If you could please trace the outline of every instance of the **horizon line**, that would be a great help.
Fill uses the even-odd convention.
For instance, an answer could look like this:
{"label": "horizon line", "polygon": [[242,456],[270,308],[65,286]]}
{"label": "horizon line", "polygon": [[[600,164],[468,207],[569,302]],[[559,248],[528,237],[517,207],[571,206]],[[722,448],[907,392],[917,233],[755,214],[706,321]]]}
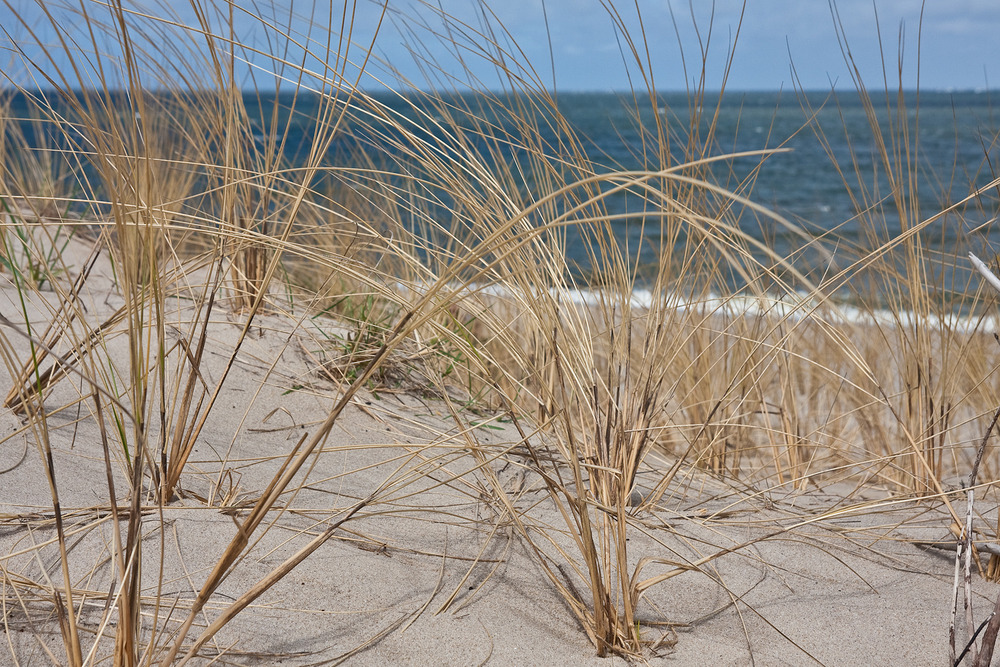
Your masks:
{"label": "horizon line", "polygon": [[[466,94],[501,95],[522,94],[546,94],[555,97],[562,95],[592,95],[645,96],[651,93],[647,90],[582,88],[537,90],[455,89],[444,91],[420,88],[399,89],[388,87],[371,88],[361,87],[352,92],[374,95],[392,94],[399,95],[443,95]],[[700,92],[676,88],[655,91],[660,95],[696,94],[713,96],[736,94],[829,94],[858,93],[857,88],[761,88],[749,87],[747,88],[707,89]],[[933,94],[986,94],[1000,91],[1000,87],[944,88],[928,88],[920,87],[893,89],[877,88],[865,88],[867,94],[897,94],[901,91],[906,94],[928,93]],[[32,88],[21,86],[0,84],[0,94],[49,93],[61,93],[64,89],[46,86]],[[307,86],[299,86],[283,90],[272,88],[241,88],[241,94],[246,95],[303,92],[317,94],[322,92]],[[208,87],[197,89],[182,87],[175,88],[150,86],[143,89],[150,93],[199,90],[204,91],[214,89]],[[68,90],[72,92],[104,92],[104,88],[90,88],[76,87]],[[126,87],[108,87],[107,92],[115,94],[130,92]],[[353,91],[345,88],[340,91],[348,94]]]}

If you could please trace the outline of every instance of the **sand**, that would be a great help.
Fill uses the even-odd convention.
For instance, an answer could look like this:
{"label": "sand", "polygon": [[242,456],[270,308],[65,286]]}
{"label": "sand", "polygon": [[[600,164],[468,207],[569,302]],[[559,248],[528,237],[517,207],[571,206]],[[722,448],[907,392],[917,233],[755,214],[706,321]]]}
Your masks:
{"label": "sand", "polygon": [[[462,434],[445,402],[431,392],[360,391],[340,417],[325,442],[267,520],[197,621],[201,627],[356,503],[391,480],[391,484],[311,555],[222,629],[202,651],[196,664],[328,664],[344,657],[357,665],[614,665],[628,662],[620,657],[601,658],[489,488],[468,445],[495,452],[518,445],[519,436],[509,423],[495,421]],[[938,503],[878,504],[885,494],[846,483],[795,493],[782,488],[758,494],[693,470],[684,473],[657,505],[637,508],[630,543],[631,568],[645,556],[678,563],[751,542],[699,569],[682,573],[652,588],[640,606],[643,637],[650,641],[642,660],[655,665],[940,665],[947,662],[954,552],[917,544],[948,541],[951,518]],[[145,508],[142,576],[147,643],[154,627],[171,632],[285,457],[304,435],[315,433],[343,389],[315,371],[319,348],[339,326],[275,307],[258,319],[236,359],[181,481],[182,494],[161,510],[151,500]],[[66,659],[50,592],[61,580],[51,496],[37,439],[24,416],[4,409],[0,421],[0,563],[4,620],[0,664],[43,665]],[[47,397],[49,435],[68,540],[71,578],[84,597],[81,620],[83,649],[96,661],[112,652],[112,626],[95,645],[95,635],[114,581],[110,560],[111,522],[100,433],[80,377],[68,376]],[[539,541],[574,552],[562,519],[523,460],[512,454],[487,462],[513,494]],[[222,303],[212,319],[201,375],[211,388],[224,375],[243,317]],[[100,322],[124,302],[112,283],[110,263],[101,257],[83,295],[88,322]],[[999,591],[974,574],[976,623],[984,619]],[[191,317],[190,300],[172,299],[170,336],[178,340]],[[28,310],[36,328],[49,320],[53,292],[33,294]],[[105,366],[127,371],[125,337],[108,339]],[[5,277],[0,300],[3,315],[16,322],[21,304]],[[640,483],[648,487],[671,460],[653,455]],[[26,340],[5,328],[11,354],[26,358]],[[119,502],[128,494],[119,450],[114,468]],[[649,576],[672,568],[654,564],[643,572]],[[81,267],[86,248],[79,247],[72,266]],[[867,510],[835,511],[869,501]]]}

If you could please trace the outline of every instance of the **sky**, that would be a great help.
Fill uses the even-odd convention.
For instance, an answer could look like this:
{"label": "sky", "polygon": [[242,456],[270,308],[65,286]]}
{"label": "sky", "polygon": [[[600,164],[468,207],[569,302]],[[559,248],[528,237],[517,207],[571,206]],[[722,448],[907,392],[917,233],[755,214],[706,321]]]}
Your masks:
{"label": "sky", "polygon": [[[996,87],[1000,81],[1000,1],[987,0],[838,0],[833,7],[827,0],[621,0],[495,0],[487,10],[475,0],[389,0],[386,7],[374,0],[357,0],[349,59],[357,66],[374,43],[363,88],[395,83],[398,76],[421,88],[457,85],[496,89],[504,86],[493,61],[498,49],[483,49],[487,25],[509,68],[559,91],[599,91],[645,89],[643,74],[651,73],[658,91],[685,90],[699,77],[704,60],[707,89],[752,90],[854,88],[844,49],[846,45],[866,87],[883,88],[885,70],[890,88],[898,86],[900,54],[904,87],[913,88],[918,83],[924,90],[963,90]],[[333,21],[312,0],[238,1],[233,14],[236,35],[243,44],[319,70],[330,32],[335,50],[343,6],[336,1]],[[0,24],[17,45],[0,36],[0,46],[13,55],[20,49],[37,59],[35,40],[52,46],[56,36],[35,0],[12,0],[14,9]],[[246,50],[239,75],[244,86],[273,87],[274,61]],[[134,19],[151,33],[149,51],[165,59],[180,59],[177,46],[186,40],[160,34],[172,30],[166,24]],[[189,4],[127,4],[184,25],[198,25]],[[82,42],[87,38],[78,15],[56,13],[56,23]],[[223,31],[230,11],[223,0],[202,0],[215,10],[212,26]],[[308,57],[267,25],[277,25],[320,58]],[[93,17],[107,17],[107,9],[92,0],[79,0]],[[114,56],[118,41],[111,37],[100,49]],[[629,38],[639,48],[641,67],[628,49]],[[347,77],[353,81],[356,71],[348,67]],[[44,0],[50,10],[59,2]],[[732,53],[728,79],[723,78]]]}
{"label": "sky", "polygon": [[[727,86],[743,90],[770,90],[793,85],[792,65],[805,88],[827,89],[833,82],[852,86],[830,4],[825,0],[728,0],[709,1],[621,0],[613,4],[637,41],[642,34],[634,5],[638,4],[652,58],[652,71],[660,89],[681,90],[701,72],[700,38],[708,43],[708,82],[721,83],[729,50],[734,56]],[[993,0],[849,0],[838,0],[835,7],[846,41],[867,85],[882,85],[882,51],[893,83],[898,82],[899,45],[902,34],[904,73],[909,88],[917,82],[918,53],[921,86],[930,89],[974,89],[1000,84],[1000,2]],[[624,57],[609,11],[597,0],[506,0],[494,3],[495,13],[521,46],[544,80],[552,81],[552,60],[558,90],[621,90],[630,87],[626,70],[637,71],[633,59]],[[398,19],[381,34],[381,49],[391,62],[406,64],[406,50],[399,46]],[[444,0],[445,9],[475,25],[470,1]],[[427,7],[408,10],[428,16]],[[688,69],[685,78],[680,46]]]}

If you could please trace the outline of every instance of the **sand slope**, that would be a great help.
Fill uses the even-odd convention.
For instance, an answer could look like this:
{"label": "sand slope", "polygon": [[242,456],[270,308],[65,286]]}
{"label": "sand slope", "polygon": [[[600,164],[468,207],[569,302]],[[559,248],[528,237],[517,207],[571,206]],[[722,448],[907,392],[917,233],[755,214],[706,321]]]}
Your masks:
{"label": "sand slope", "polygon": [[[428,394],[362,391],[338,420],[324,444],[252,539],[250,547],[205,609],[191,635],[360,500],[377,491],[376,497],[317,551],[228,624],[201,652],[204,664],[219,656],[224,664],[325,664],[347,655],[350,664],[523,665],[624,665],[622,658],[601,660],[508,516],[480,467],[492,466],[539,544],[558,561],[553,544],[574,553],[564,522],[517,448],[519,437],[511,425],[487,415],[462,414],[479,425],[469,429],[452,418],[448,404]],[[701,473],[686,472],[657,506],[638,509],[630,544],[632,567],[644,555],[679,563],[747,544],[695,571],[687,571],[653,588],[640,607],[650,664],[712,665],[940,665],[947,661],[952,582],[952,553],[915,546],[912,541],[946,540],[951,519],[944,510],[905,502],[836,514],[835,509],[880,499],[876,491],[862,497],[849,485],[800,493],[743,491]],[[275,308],[255,321],[181,479],[183,493],[164,508],[145,503],[142,571],[146,640],[161,647],[184,615],[201,584],[290,451],[323,421],[342,389],[315,372],[322,345],[338,334],[338,324]],[[30,665],[66,660],[50,592],[61,580],[51,497],[38,439],[23,415],[0,413],[0,537],[5,643],[0,663]],[[70,374],[46,398],[49,435],[68,537],[71,579],[82,595],[82,640],[96,659],[111,654],[113,627],[98,627],[113,584],[110,505],[100,434],[86,382]],[[213,315],[200,373],[208,387],[222,377],[242,326],[241,315],[220,307]],[[89,323],[100,322],[121,306],[106,259],[100,260],[83,296]],[[110,334],[92,366],[127,376],[126,339]],[[191,300],[170,299],[170,335],[180,340],[192,320]],[[33,294],[27,308],[36,330],[52,318],[53,292]],[[129,492],[120,444],[113,465],[119,505]],[[9,285],[0,292],[2,313],[15,322],[22,306]],[[998,590],[976,578],[978,623]],[[5,329],[11,356],[28,357],[26,339]],[[641,483],[654,484],[657,470],[650,468]],[[150,442],[157,442],[159,425],[150,423]],[[671,569],[661,564],[645,571],[646,576]],[[662,471],[669,461],[656,458],[649,463]],[[78,321],[77,339],[87,331]]]}

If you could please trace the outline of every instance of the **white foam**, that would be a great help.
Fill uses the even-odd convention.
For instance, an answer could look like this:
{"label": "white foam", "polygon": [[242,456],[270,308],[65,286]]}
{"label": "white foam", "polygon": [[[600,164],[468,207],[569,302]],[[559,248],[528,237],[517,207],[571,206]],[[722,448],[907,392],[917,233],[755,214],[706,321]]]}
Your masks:
{"label": "white foam", "polygon": [[[651,308],[659,302],[660,307],[695,311],[703,315],[715,315],[731,319],[743,316],[764,317],[794,322],[814,321],[838,325],[919,328],[965,334],[1000,331],[1000,318],[997,313],[972,316],[955,312],[919,314],[910,310],[873,309],[852,304],[817,298],[808,293],[777,295],[768,294],[750,295],[740,294],[727,296],[711,293],[704,297],[692,298],[676,293],[665,293],[658,297],[650,289],[636,288],[630,294],[629,305],[632,309],[643,310]],[[564,288],[551,288],[550,294],[572,304],[593,308],[610,299],[598,289]],[[504,285],[492,284],[481,286],[473,285],[468,288],[468,294],[478,293],[498,298],[512,297],[512,291]],[[611,295],[610,300],[622,302],[618,295]]]}

